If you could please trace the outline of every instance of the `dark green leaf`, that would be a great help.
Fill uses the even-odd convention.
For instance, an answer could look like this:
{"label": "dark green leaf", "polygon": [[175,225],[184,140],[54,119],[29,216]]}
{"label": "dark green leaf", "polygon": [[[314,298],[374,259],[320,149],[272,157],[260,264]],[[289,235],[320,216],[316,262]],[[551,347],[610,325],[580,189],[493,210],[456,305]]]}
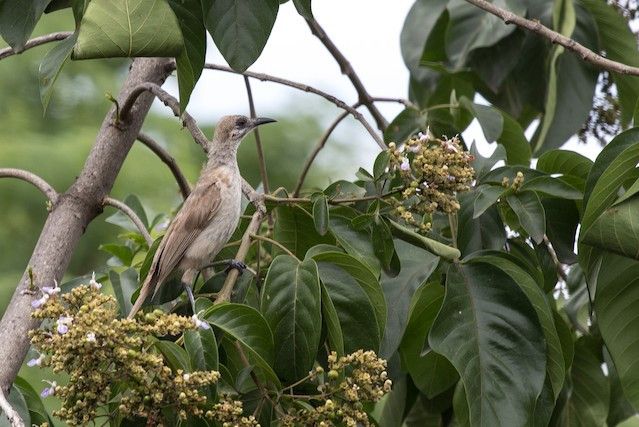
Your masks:
{"label": "dark green leaf", "polygon": [[449,260],[454,260],[459,258],[461,254],[458,249],[444,244],[440,242],[419,234],[396,222],[391,220],[388,220],[392,227],[392,231],[395,236],[411,244],[424,248],[433,254]]}
{"label": "dark green leaf", "polygon": [[303,209],[297,206],[279,206],[275,210],[277,220],[275,224],[274,233],[274,238],[300,258],[304,258],[306,252],[309,248],[318,244],[334,244],[335,240],[328,232],[324,237],[315,231],[314,218],[307,212]]}
{"label": "dark green leaf", "polygon": [[109,273],[109,278],[120,309],[120,313],[125,316],[129,313],[132,307],[131,299],[138,286],[138,279],[137,270],[130,268],[119,274],[112,270]]}
{"label": "dark green leaf", "polygon": [[172,341],[158,340],[155,345],[167,361],[167,363],[175,373],[179,368],[185,372],[191,372],[191,366],[187,352],[181,347]]}
{"label": "dark green leaf", "polygon": [[24,50],[25,45],[46,7],[51,0],[4,0],[0,2],[0,35],[15,52],[19,53]]}
{"label": "dark green leaf", "polygon": [[381,269],[379,260],[375,255],[368,233],[360,230],[353,229],[348,218],[336,215],[331,215],[330,220],[330,230],[335,236],[338,242],[344,249],[348,253],[367,266],[372,271],[375,276],[379,275]]}
{"label": "dark green leaf", "polygon": [[302,16],[307,19],[313,19],[313,17],[311,5],[311,0],[293,0],[293,2],[298,13]]}
{"label": "dark green leaf", "polygon": [[581,242],[608,251],[639,260],[639,224],[637,221],[637,212],[639,208],[639,197],[635,196],[618,204],[616,204],[605,210],[581,236]]}
{"label": "dark green leaf", "polygon": [[546,231],[546,222],[544,209],[538,196],[533,191],[522,191],[506,197],[507,204],[513,209],[522,227],[530,236],[538,244],[542,242]]}
{"label": "dark green leaf", "polygon": [[336,198],[349,198],[362,197],[365,193],[364,189],[351,182],[343,180],[338,180],[330,185],[324,190],[324,194],[331,199]]}
{"label": "dark green leaf", "polygon": [[142,283],[146,278],[152,264],[153,259],[158,247],[162,240],[163,236],[156,239],[152,244],[148,251],[142,264],[140,268],[139,278]]}
{"label": "dark green leaf", "polygon": [[261,300],[261,311],[273,332],[275,351],[274,369],[281,378],[292,381],[297,380],[307,375],[313,364],[319,345],[321,329],[321,307],[320,286],[317,265],[311,258],[301,262],[288,255],[280,255],[274,259],[269,268],[262,291]]}
{"label": "dark green leaf", "polygon": [[373,248],[377,257],[386,271],[390,270],[391,263],[395,250],[393,243],[393,238],[390,229],[384,220],[380,218],[380,220],[372,224],[372,240]]}
{"label": "dark green leaf", "polygon": [[233,69],[239,72],[243,72],[257,60],[265,46],[275,22],[279,6],[278,0],[209,0],[204,2],[205,6],[205,24],[216,45],[226,60]]}
{"label": "dark green leaf", "polygon": [[527,166],[530,164],[531,154],[531,147],[520,124],[511,116],[504,112],[500,112],[503,117],[503,130],[500,137],[496,141],[505,148],[507,156],[507,165],[522,165]]}
{"label": "dark green leaf", "polygon": [[505,161],[507,157],[507,153],[503,145],[498,145],[492,154],[487,158],[482,156],[477,149],[477,143],[471,145],[469,152],[473,155],[474,159],[472,164],[475,171],[475,176],[478,182],[483,182],[482,177],[489,173],[492,168],[501,160]]}
{"label": "dark green leaf", "polygon": [[388,151],[384,150],[379,153],[374,163],[373,171],[373,175],[375,180],[379,180],[381,176],[385,173],[387,168],[388,168],[389,164],[390,155]]}
{"label": "dark green leaf", "polygon": [[473,214],[472,218],[475,219],[481,216],[485,211],[496,203],[505,190],[502,186],[483,184],[476,188],[477,195],[473,205]]}
{"label": "dark green leaf", "polygon": [[102,244],[97,248],[110,254],[119,259],[122,264],[126,266],[130,266],[134,255],[132,251],[128,246],[117,244]]}
{"label": "dark green leaf", "polygon": [[415,108],[408,107],[397,115],[388,126],[384,132],[384,142],[395,142],[398,144],[402,143],[418,131],[426,127],[427,124],[425,115]]}
{"label": "dark green leaf", "polygon": [[[19,376],[15,380],[13,385],[20,393],[25,400],[28,410],[31,424],[39,425],[45,422],[49,422],[51,424],[49,416],[38,392],[26,380]],[[28,420],[24,420],[22,421],[29,422]],[[1,420],[0,424],[2,424]]]}
{"label": "dark green leaf", "polygon": [[341,326],[339,316],[326,288],[322,283],[320,283],[321,289],[322,318],[326,326],[327,333],[327,337],[331,350],[335,351],[340,357],[345,354],[344,345],[344,340]]}
{"label": "dark green leaf", "polygon": [[581,200],[583,196],[581,191],[559,179],[548,176],[540,176],[524,182],[523,186],[520,188],[523,190],[529,190],[534,191],[544,196],[554,197],[571,200]]}
{"label": "dark green leaf", "polygon": [[371,415],[379,427],[401,427],[407,403],[407,383],[406,376],[402,375],[399,379],[395,380],[391,392],[384,396],[381,400],[376,403],[375,408]]}
{"label": "dark green leaf", "polygon": [[460,104],[470,112],[478,121],[481,127],[487,142],[491,143],[498,140],[497,139],[502,135],[504,120],[501,114],[497,110],[492,107],[473,103],[472,101],[465,97],[460,98]]}
{"label": "dark green leaf", "polygon": [[327,198],[324,196],[319,196],[313,204],[313,219],[316,231],[322,236],[326,234],[328,230],[329,220],[329,211]]}
{"label": "dark green leaf", "polygon": [[485,213],[473,220],[474,204],[473,194],[470,192],[459,194],[458,197],[461,207],[458,213],[458,228],[457,245],[463,255],[467,255],[473,252],[483,249],[491,249],[498,250],[502,249],[506,241],[506,233],[497,208],[495,207],[488,208]]}
{"label": "dark green leaf", "polygon": [[[191,368],[195,371],[219,371],[219,363],[217,342],[212,329],[204,329],[200,328],[196,330],[189,330],[184,332],[184,347],[189,357]],[[207,386],[207,397],[212,403],[216,396],[216,385]]]}
{"label": "dark green leaf", "polygon": [[175,15],[166,1],[126,0],[113,0],[109,1],[90,1],[81,22],[77,43],[73,49],[73,59],[84,59],[118,57],[149,57],[168,56],[175,57],[179,55],[183,48],[184,44],[179,25]]}
{"label": "dark green leaf", "polygon": [[53,93],[53,86],[62,68],[71,55],[72,50],[77,38],[77,32],[71,36],[60,42],[52,49],[47,53],[40,64],[38,73],[40,90],[40,96],[44,111],[46,112],[49,102]]}
{"label": "dark green leaf", "polygon": [[545,376],[545,348],[544,337],[535,310],[523,291],[511,277],[500,269],[490,264],[472,261],[452,267],[448,270],[446,292],[443,305],[430,331],[429,342],[433,350],[447,357],[459,372],[465,387],[470,411],[470,425],[525,425],[531,417],[535,402],[542,389]]}
{"label": "dark green leaf", "polygon": [[551,150],[542,154],[539,158],[536,167],[539,170],[551,174],[557,174],[570,175],[578,177],[585,181],[587,178],[593,163],[590,159],[576,152],[567,150]]}

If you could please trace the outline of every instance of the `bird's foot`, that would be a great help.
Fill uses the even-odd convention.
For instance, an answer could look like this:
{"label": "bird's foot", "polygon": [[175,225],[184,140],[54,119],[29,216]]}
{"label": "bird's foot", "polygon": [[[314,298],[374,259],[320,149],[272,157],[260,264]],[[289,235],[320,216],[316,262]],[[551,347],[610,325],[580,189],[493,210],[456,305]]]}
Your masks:
{"label": "bird's foot", "polygon": [[240,276],[247,267],[243,262],[233,259],[228,262],[228,265],[225,271],[228,273],[229,272],[233,269],[235,269],[239,272]]}

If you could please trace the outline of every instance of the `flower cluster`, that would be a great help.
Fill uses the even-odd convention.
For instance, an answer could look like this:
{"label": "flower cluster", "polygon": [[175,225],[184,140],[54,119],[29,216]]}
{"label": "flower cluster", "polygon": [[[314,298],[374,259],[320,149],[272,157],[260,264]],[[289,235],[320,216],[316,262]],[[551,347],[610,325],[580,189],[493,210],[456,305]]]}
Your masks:
{"label": "flower cluster", "polygon": [[197,371],[188,373],[168,367],[154,345],[158,337],[178,334],[197,328],[196,321],[191,318],[165,313],[159,310],[139,316],[135,319],[118,319],[119,310],[115,298],[99,293],[99,284],[93,278],[89,284],[77,287],[67,293],[56,296],[56,291],[49,296],[31,315],[35,318],[43,320],[43,328],[30,331],[31,343],[41,354],[28,362],[28,366],[49,366],[56,372],[66,371],[69,378],[67,385],[59,385],[52,381],[42,392],[42,396],[57,395],[63,403],[61,408],[53,413],[70,425],[85,425],[93,421],[107,404],[117,408],[121,416],[162,420],[162,408],[171,408],[180,419],[186,419],[189,415],[202,416],[213,406],[202,389],[217,382],[220,375],[215,371]]}
{"label": "flower cluster", "polygon": [[503,176],[501,185],[506,188],[511,188],[515,191],[519,190],[522,186],[524,182],[524,176],[522,172],[517,172],[516,176],[513,179],[513,181],[511,185],[510,180],[507,176]]}
{"label": "flower cluster", "polygon": [[391,170],[398,171],[405,187],[400,200],[395,199],[395,213],[406,222],[419,228],[423,231],[427,231],[431,226],[425,221],[417,221],[414,216],[425,217],[437,211],[447,213],[454,213],[461,207],[455,197],[458,192],[468,191],[474,176],[474,171],[471,165],[474,156],[463,150],[458,137],[438,139],[428,132],[427,134],[420,133],[399,147],[394,143],[389,143],[389,149]]}
{"label": "flower cluster", "polygon": [[224,427],[260,427],[254,416],[243,417],[243,405],[241,401],[233,400],[227,396],[223,396],[218,403],[214,405],[212,410],[207,411],[205,415],[207,418],[215,420]]}
{"label": "flower cluster", "polygon": [[280,419],[282,426],[296,426],[303,425],[329,427],[338,425],[355,426],[368,426],[372,425],[363,407],[364,403],[377,401],[391,390],[392,382],[387,378],[386,361],[380,358],[372,351],[359,350],[344,357],[338,357],[334,351],[328,357],[328,366],[329,370],[324,376],[324,369],[320,367],[309,373],[309,379],[316,380],[320,383],[318,390],[321,394],[315,397],[320,403],[312,409],[303,409],[290,412]]}

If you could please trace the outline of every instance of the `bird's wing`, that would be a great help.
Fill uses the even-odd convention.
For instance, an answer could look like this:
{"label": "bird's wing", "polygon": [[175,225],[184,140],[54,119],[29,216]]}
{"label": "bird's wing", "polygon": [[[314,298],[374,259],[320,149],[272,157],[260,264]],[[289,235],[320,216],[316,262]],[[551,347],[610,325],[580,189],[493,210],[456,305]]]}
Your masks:
{"label": "bird's wing", "polygon": [[215,178],[198,183],[184,203],[181,209],[172,222],[167,231],[158,250],[154,272],[160,283],[177,267],[185,252],[198,236],[208,225],[219,209],[220,205],[220,182]]}

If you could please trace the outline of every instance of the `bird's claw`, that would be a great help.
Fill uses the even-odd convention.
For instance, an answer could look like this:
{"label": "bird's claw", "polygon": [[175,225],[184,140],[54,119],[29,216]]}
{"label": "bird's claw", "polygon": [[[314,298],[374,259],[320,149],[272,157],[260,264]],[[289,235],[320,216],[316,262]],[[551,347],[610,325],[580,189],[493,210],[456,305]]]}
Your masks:
{"label": "bird's claw", "polygon": [[245,269],[247,268],[245,264],[243,262],[233,259],[228,262],[228,265],[225,271],[228,273],[229,272],[233,269],[235,269],[240,273],[238,274],[242,274]]}

